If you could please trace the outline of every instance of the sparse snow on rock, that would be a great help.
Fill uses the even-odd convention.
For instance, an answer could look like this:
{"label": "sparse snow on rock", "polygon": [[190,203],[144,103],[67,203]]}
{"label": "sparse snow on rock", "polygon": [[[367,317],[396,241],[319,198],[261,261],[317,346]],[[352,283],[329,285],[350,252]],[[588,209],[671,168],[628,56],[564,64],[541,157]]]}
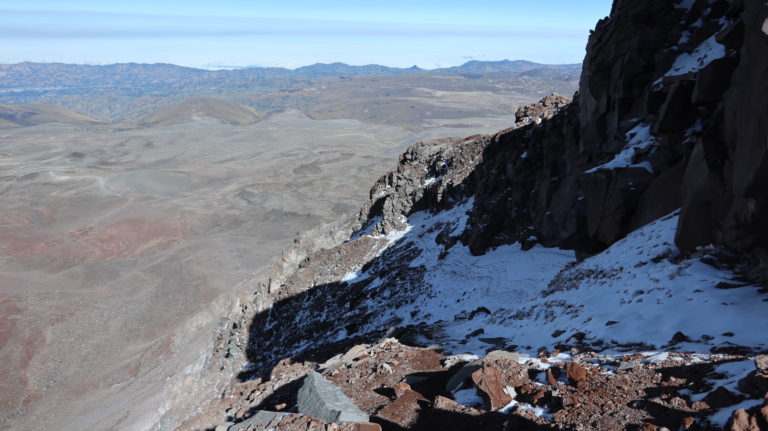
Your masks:
{"label": "sparse snow on rock", "polygon": [[638,125],[626,133],[627,145],[610,161],[585,172],[590,173],[605,169],[615,169],[633,167],[638,167],[645,168],[648,172],[653,173],[653,167],[648,161],[635,164],[634,160],[637,154],[643,152],[651,151],[658,147],[659,143],[657,138],[651,134],[651,128],[649,124],[642,123]]}
{"label": "sparse snow on rock", "polygon": [[[684,74],[697,72],[704,68],[714,61],[725,57],[726,53],[725,46],[716,41],[716,35],[713,35],[698,46],[690,53],[685,52],[680,54],[675,60],[670,69],[663,75],[667,77],[684,75]],[[661,82],[661,77],[657,82]]]}

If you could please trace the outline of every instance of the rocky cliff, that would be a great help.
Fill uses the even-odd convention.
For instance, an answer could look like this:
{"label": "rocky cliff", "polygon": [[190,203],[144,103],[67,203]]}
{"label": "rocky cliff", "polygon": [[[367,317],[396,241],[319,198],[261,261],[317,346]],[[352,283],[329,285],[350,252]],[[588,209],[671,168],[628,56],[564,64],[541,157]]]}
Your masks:
{"label": "rocky cliff", "polygon": [[[247,346],[222,348],[228,357],[248,359],[227,400],[213,402],[208,413],[243,424],[254,412],[265,409],[304,413],[294,398],[303,375],[318,368],[385,429],[424,429],[455,426],[503,429],[511,423],[522,429],[654,429],[658,427],[759,429],[768,424],[759,407],[766,392],[761,359],[754,366],[750,356],[768,350],[764,254],[768,205],[761,186],[768,185],[768,117],[764,101],[768,95],[768,3],[755,0],[616,0],[609,17],[599,22],[589,39],[580,88],[573,101],[555,95],[519,110],[515,126],[494,135],[418,143],[403,154],[395,170],[378,180],[357,217],[300,237],[256,293],[233,334],[247,330]],[[455,365],[494,350],[517,353],[516,359],[481,359],[455,388],[444,383],[459,371]],[[430,352],[415,353],[398,346],[399,355],[382,361],[386,336]],[[396,384],[428,381],[434,385],[401,402],[409,389]],[[408,355],[435,355],[428,363],[399,370]],[[285,429],[314,429],[317,423],[294,418],[285,421]],[[368,374],[335,378],[367,360]],[[400,376],[378,381],[380,373]]]}

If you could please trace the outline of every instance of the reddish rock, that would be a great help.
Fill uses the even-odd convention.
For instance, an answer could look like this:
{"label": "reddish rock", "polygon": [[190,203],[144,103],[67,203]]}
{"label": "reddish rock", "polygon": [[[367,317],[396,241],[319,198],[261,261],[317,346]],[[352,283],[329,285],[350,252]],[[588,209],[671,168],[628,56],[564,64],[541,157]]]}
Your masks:
{"label": "reddish rock", "polygon": [[472,373],[472,379],[479,391],[482,398],[483,398],[486,409],[493,411],[497,410],[509,404],[512,398],[505,390],[506,385],[501,370],[485,363],[482,368]]}
{"label": "reddish rock", "polygon": [[531,404],[535,406],[537,406],[541,404],[542,399],[544,399],[547,394],[548,391],[547,391],[543,389],[538,389],[533,395],[531,400]]}
{"label": "reddish rock", "polygon": [[423,401],[429,403],[430,401],[420,393],[416,391],[409,389],[410,390],[406,390],[398,397],[404,397],[418,400],[419,401]]}
{"label": "reddish rock", "polygon": [[682,425],[685,430],[687,430],[691,429],[694,425],[696,423],[694,418],[692,417],[686,417],[685,419],[684,417],[683,423]]}
{"label": "reddish rock", "polygon": [[398,398],[402,396],[405,392],[411,391],[411,386],[405,382],[401,382],[396,385],[395,390],[396,395]]}
{"label": "reddish rock", "polygon": [[541,101],[523,106],[518,109],[515,114],[516,122],[526,121],[533,121],[550,118],[561,108],[572,102],[571,99],[554,93],[544,97]]}
{"label": "reddish rock", "polygon": [[464,408],[459,403],[449,398],[438,395],[434,400],[433,405],[435,409],[450,411],[457,412],[455,411],[460,411]]}
{"label": "reddish rock", "polygon": [[749,410],[739,409],[734,412],[726,428],[731,431],[763,431],[768,429],[768,400],[760,407],[755,407]]}
{"label": "reddish rock", "polygon": [[408,428],[415,424],[418,418],[422,408],[422,404],[427,404],[426,399],[420,394],[412,390],[406,391],[392,403],[381,409],[376,415],[378,418],[397,425],[404,428]]}
{"label": "reddish rock", "polygon": [[567,395],[563,397],[563,406],[566,407],[570,407],[577,408],[581,405],[581,401],[578,395]]}
{"label": "reddish rock", "polygon": [[569,379],[576,387],[580,387],[586,382],[587,378],[587,370],[577,363],[571,362],[566,365],[566,374]]}
{"label": "reddish rock", "polygon": [[522,385],[519,390],[521,395],[527,395],[525,396],[531,395],[535,393],[538,387],[538,386],[533,383],[527,383],[523,385]]}
{"label": "reddish rock", "polygon": [[552,369],[547,369],[546,372],[546,378],[547,382],[551,385],[555,385],[557,384],[557,380],[554,376],[551,370]]}
{"label": "reddish rock", "polygon": [[404,359],[410,363],[412,368],[425,371],[432,370],[439,370],[442,368],[441,361],[444,357],[439,353],[430,349],[420,349],[416,350],[409,350],[404,353]]}

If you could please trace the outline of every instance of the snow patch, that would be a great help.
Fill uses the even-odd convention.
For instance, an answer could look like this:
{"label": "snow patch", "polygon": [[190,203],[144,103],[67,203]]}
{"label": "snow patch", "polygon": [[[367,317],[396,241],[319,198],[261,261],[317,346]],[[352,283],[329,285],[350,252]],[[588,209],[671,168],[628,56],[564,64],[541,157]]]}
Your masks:
{"label": "snow patch", "polygon": [[360,277],[360,273],[358,269],[357,271],[352,271],[347,273],[342,277],[341,281],[343,282],[347,282],[356,279]]}
{"label": "snow patch", "polygon": [[456,402],[463,405],[468,407],[472,407],[481,406],[483,402],[482,398],[478,395],[476,389],[473,387],[467,389],[459,390],[453,393],[453,397]]}
{"label": "snow patch", "polygon": [[[630,234],[603,252],[568,268],[575,261],[573,252],[537,246],[526,252],[516,244],[498,247],[481,256],[473,256],[467,247],[459,243],[447,250],[436,242],[437,235],[446,231],[458,236],[466,226],[472,200],[452,209],[433,214],[425,211],[412,214],[408,219],[409,229],[390,234],[390,241],[398,241],[391,247],[409,249],[409,267],[425,270],[423,278],[405,300],[388,309],[379,305],[389,297],[371,293],[364,306],[380,311],[362,328],[362,332],[390,326],[395,320],[400,325],[424,324],[432,328],[425,343],[442,345],[447,353],[470,353],[480,355],[499,348],[515,350],[535,356],[539,348],[557,342],[568,342],[575,334],[584,333],[585,341],[608,353],[635,350],[640,343],[662,350],[646,360],[664,360],[669,351],[682,350],[707,354],[712,347],[727,343],[765,349],[768,342],[762,334],[768,333],[768,319],[764,318],[764,303],[758,289],[750,286],[726,290],[715,288],[719,282],[729,281],[734,274],[707,265],[698,258],[680,259],[674,240],[678,218],[676,211]],[[378,277],[365,288],[372,292],[382,290],[388,280]],[[519,360],[541,370],[550,367],[537,359],[524,357]],[[693,341],[669,345],[674,333],[681,332]],[[564,355],[549,362],[568,361]],[[640,130],[635,137],[638,141],[643,134]],[[719,316],[712,320],[701,316]],[[721,335],[730,332],[734,337]]]}
{"label": "snow patch", "polygon": [[647,352],[643,355],[646,356],[641,362],[646,363],[658,364],[665,361],[670,357],[669,352]]}
{"label": "snow patch", "polygon": [[[390,245],[394,245],[404,237],[412,230],[413,226],[409,225],[406,222],[406,227],[401,230],[394,230],[385,235],[374,235],[370,237],[377,239],[386,239],[389,246]],[[405,222],[406,220],[402,220]]]}
{"label": "snow patch", "polygon": [[[669,70],[663,76],[679,76],[684,74],[697,72],[704,68],[714,61],[725,57],[726,53],[725,46],[716,41],[716,35],[714,35],[703,42],[690,53],[683,53],[678,56]],[[661,83],[662,79],[661,77],[655,84]]]}
{"label": "snow patch", "polygon": [[715,375],[723,375],[726,377],[722,379],[708,379],[709,382],[713,384],[713,387],[722,386],[733,393],[739,393],[738,386],[738,381],[747,376],[746,375],[755,370],[754,360],[751,359],[747,360],[723,363],[715,367]]}
{"label": "snow patch", "polygon": [[527,410],[533,412],[536,416],[551,420],[553,419],[553,416],[548,409],[533,406],[527,403],[520,403],[513,399],[509,404],[498,410],[498,412],[502,413],[507,414],[516,410]]}
{"label": "snow patch", "polygon": [[651,134],[651,126],[646,123],[641,123],[626,133],[627,143],[620,153],[615,156],[611,161],[588,170],[586,173],[593,173],[599,170],[607,170],[632,167],[643,168],[653,173],[653,168],[650,162],[646,161],[635,165],[634,160],[637,154],[642,151],[653,150],[658,147],[659,143],[656,137]]}

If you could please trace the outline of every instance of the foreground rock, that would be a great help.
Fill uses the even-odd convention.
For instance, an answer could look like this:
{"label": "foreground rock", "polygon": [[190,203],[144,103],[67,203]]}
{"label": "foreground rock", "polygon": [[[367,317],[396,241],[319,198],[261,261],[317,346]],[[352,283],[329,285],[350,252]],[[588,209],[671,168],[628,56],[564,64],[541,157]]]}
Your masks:
{"label": "foreground rock", "polygon": [[335,386],[318,373],[312,372],[305,377],[304,382],[298,393],[297,405],[299,413],[316,417],[330,423],[335,422],[367,422],[369,418],[345,395]]}
{"label": "foreground rock", "polygon": [[[237,424],[225,424],[230,431],[271,428],[291,431],[320,430],[449,430],[472,429],[504,430],[511,424],[522,430],[624,429],[719,429],[732,416],[728,426],[737,430],[763,429],[764,399],[734,389],[731,383],[755,369],[753,359],[736,355],[707,355],[680,353],[601,355],[592,352],[573,354],[554,352],[531,357],[512,352],[496,351],[476,360],[467,355],[447,356],[434,349],[409,347],[393,339],[387,339],[376,345],[358,345],[339,356],[332,367],[323,369],[317,364],[281,362],[272,386],[278,390],[261,394],[262,403],[255,404],[250,417],[241,419]],[[364,412],[360,417],[344,416],[359,423],[333,423],[343,417],[335,413],[321,418],[330,409],[321,409],[313,417],[303,406],[301,391],[319,382],[324,391],[335,384],[348,398],[347,406],[359,406]],[[297,373],[307,373],[303,387],[294,386],[293,398],[277,394]],[[261,411],[277,398],[287,401],[280,412]],[[244,382],[231,390],[237,393],[247,392],[254,382]],[[636,366],[620,370],[618,364],[635,360]],[[369,413],[374,423],[362,423]],[[743,409],[744,402],[756,406]],[[308,373],[308,366],[319,370]],[[452,380],[461,384],[447,385]],[[467,369],[476,369],[468,375]]]}
{"label": "foreground rock", "polygon": [[740,409],[733,413],[733,417],[730,419],[728,429],[731,431],[760,431],[768,429],[768,401],[766,401],[763,406],[754,407],[748,410]]}

